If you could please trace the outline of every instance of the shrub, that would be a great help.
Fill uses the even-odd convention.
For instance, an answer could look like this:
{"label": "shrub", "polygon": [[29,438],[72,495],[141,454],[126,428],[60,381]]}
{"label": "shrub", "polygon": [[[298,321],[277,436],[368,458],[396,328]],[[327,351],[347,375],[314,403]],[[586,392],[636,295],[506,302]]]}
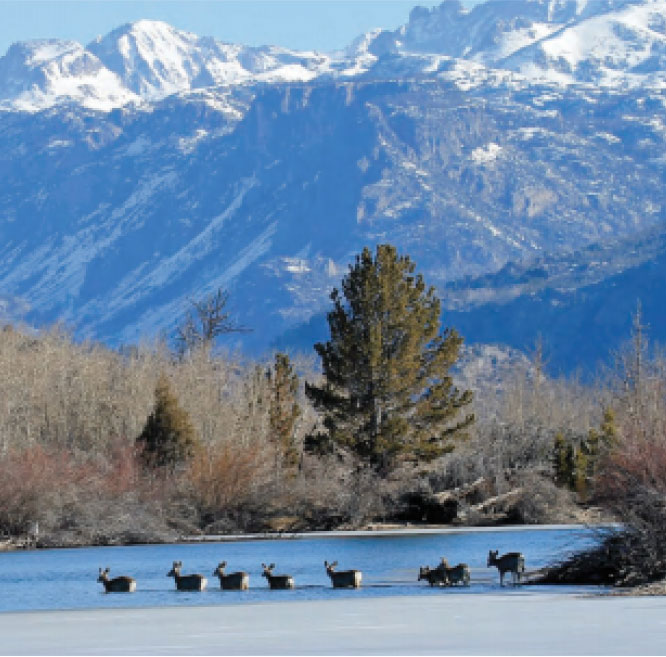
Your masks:
{"label": "shrub", "polygon": [[181,407],[172,391],[168,378],[163,374],[158,380],[155,390],[155,406],[137,440],[142,450],[141,454],[144,461],[149,467],[173,467],[186,461],[192,457],[199,444],[195,431],[189,416]]}

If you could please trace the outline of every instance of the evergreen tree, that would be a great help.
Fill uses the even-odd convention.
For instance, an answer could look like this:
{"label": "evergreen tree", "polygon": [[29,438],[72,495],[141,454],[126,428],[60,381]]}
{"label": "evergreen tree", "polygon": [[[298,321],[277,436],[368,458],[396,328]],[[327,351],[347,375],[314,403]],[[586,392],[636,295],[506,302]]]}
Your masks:
{"label": "evergreen tree", "polygon": [[580,447],[575,451],[574,464],[574,475],[573,488],[581,500],[585,501],[587,499],[589,484],[590,456],[589,456],[586,443],[582,443]]}
{"label": "evergreen tree", "polygon": [[342,293],[335,288],[331,295],[334,307],[328,314],[330,341],[314,345],[321,359],[325,380],[322,386],[306,384],[306,393],[317,409],[323,412],[325,425],[332,440],[384,472],[390,470],[399,459],[429,459],[452,448],[452,440],[474,421],[470,413],[457,421],[457,415],[473,400],[471,391],[458,391],[448,371],[458,358],[462,339],[452,328],[440,333],[440,302],[432,287],[427,288],[421,276],[414,274],[415,266],[407,256],[399,256],[392,245],[378,245],[375,258],[366,247],[342,282]]}
{"label": "evergreen tree", "polygon": [[150,467],[168,466],[173,467],[189,459],[193,454],[199,443],[197,436],[188,414],[179,404],[171,389],[169,381],[165,375],[161,375],[158,380],[155,391],[155,406],[137,440],[142,449],[141,453],[145,464]]}
{"label": "evergreen tree", "polygon": [[299,384],[298,375],[294,372],[288,356],[277,352],[273,369],[268,369],[267,374],[270,384],[270,426],[271,434],[279,446],[284,464],[288,467],[293,467],[298,464],[299,456],[294,434],[296,423],[302,412],[297,399]]}
{"label": "evergreen tree", "polygon": [[554,477],[557,484],[564,487],[569,487],[573,478],[571,453],[573,448],[566,440],[562,432],[558,432],[555,437],[554,444]]}

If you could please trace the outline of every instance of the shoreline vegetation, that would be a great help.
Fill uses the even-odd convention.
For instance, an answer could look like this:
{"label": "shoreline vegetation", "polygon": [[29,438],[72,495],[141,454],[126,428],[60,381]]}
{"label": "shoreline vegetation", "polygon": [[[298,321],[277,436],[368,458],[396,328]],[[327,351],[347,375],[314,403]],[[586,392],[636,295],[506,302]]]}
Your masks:
{"label": "shoreline vegetation", "polygon": [[[597,522],[612,520],[612,516],[555,479],[553,459],[556,428],[567,426],[573,440],[598,421],[597,399],[578,384],[550,379],[521,362],[507,374],[501,391],[478,393],[474,401],[475,424],[452,450],[431,461],[406,461],[386,475],[365,466],[343,449],[310,449],[309,436],[320,429],[320,418],[304,396],[304,382],[322,376],[305,356],[292,356],[293,370],[299,381],[293,397],[300,410],[290,430],[288,443],[297,451],[296,463],[285,459],[284,443],[275,438],[274,362],[247,362],[234,355],[203,347],[179,358],[164,343],[114,351],[99,344],[77,343],[60,326],[39,333],[6,326],[0,330],[0,364],[6,375],[0,383],[0,412],[0,548],[13,545],[38,547],[169,542],[186,535],[270,533],[277,534],[386,525],[452,527],[516,524]],[[175,466],[146,468],[136,441],[155,406],[155,390],[160,378],[168,380],[170,395],[187,415],[198,440],[197,453]]]}
{"label": "shoreline vegetation", "polygon": [[332,340],[314,345],[321,361],[310,355],[276,353],[261,362],[216,348],[216,338],[237,329],[225,309],[228,295],[221,291],[192,306],[171,347],[166,341],[117,349],[90,342],[78,343],[60,325],[40,332],[5,325],[0,334],[0,548],[161,543],[178,541],[183,536],[272,534],[282,536],[309,531],[356,530],[373,526],[498,527],[505,525],[621,523],[622,528],[606,532],[598,550],[578,555],[544,573],[544,581],[635,586],[666,577],[666,356],[648,344],[638,306],[631,339],[593,379],[553,377],[547,373],[547,350],[538,342],[531,354],[494,371],[477,373],[459,363],[462,338],[452,329],[440,330],[440,303],[408,261],[386,245],[358,256],[340,291],[333,290],[334,309],[328,314]]}

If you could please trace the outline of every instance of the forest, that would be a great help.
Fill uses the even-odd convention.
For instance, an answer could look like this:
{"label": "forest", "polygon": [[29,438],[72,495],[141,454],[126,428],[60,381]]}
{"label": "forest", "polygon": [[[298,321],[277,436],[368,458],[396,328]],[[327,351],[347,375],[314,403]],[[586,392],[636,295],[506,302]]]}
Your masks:
{"label": "forest", "polygon": [[[188,535],[297,531],[401,525],[620,522],[623,530],[609,531],[603,546],[617,568],[595,562],[597,576],[618,583],[635,583],[666,576],[666,355],[651,343],[637,307],[631,336],[592,377],[556,377],[548,374],[547,345],[534,345],[528,357],[515,363],[494,383],[465,391],[455,385],[464,337],[440,325],[439,299],[414,271],[414,264],[386,245],[359,255],[339,290],[332,291],[331,339],[306,354],[275,353],[261,362],[224,349],[224,334],[238,329],[225,310],[227,295],[223,291],[194,304],[172,339],[112,349],[99,343],[75,341],[71,332],[59,325],[39,330],[6,325],[0,331],[0,540],[6,545],[57,546],[171,541]],[[586,580],[586,566],[579,561],[548,574],[553,581]]]}

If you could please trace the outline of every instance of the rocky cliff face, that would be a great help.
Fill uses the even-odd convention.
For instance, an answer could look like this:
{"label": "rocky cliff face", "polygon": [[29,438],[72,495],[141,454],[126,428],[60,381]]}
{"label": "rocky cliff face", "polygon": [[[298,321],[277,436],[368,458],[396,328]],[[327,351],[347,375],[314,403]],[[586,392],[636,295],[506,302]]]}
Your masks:
{"label": "rocky cliff face", "polygon": [[[568,265],[571,274],[565,297],[591,282],[577,272],[585,250],[662,227],[666,103],[658,66],[644,74],[622,65],[630,84],[591,85],[544,76],[526,77],[521,66],[498,68],[535,45],[591,20],[617,21],[618,12],[651,17],[652,33],[659,36],[657,15],[666,15],[661,3],[589,4],[496,1],[466,11],[452,1],[432,10],[415,9],[403,30],[365,35],[342,57],[225,45],[148,22],[125,26],[85,48],[60,42],[16,45],[0,61],[0,180],[0,316],[39,324],[63,319],[81,335],[119,344],[170,331],[190,300],[222,286],[230,290],[232,312],[254,332],[238,337],[240,347],[258,352],[277,344],[311,349],[309,326],[328,308],[328,295],[363,245],[389,241],[411,256],[428,281],[437,285],[466,336],[518,346],[538,331],[547,339],[554,320],[530,309],[514,327],[510,305],[497,323],[495,304],[530,303],[537,292],[528,287],[509,297],[500,275],[508,265],[530,271],[536,258]],[[595,286],[641,263],[618,255],[623,249],[599,247],[605,267]],[[543,268],[538,295],[558,287],[563,264]],[[645,296],[640,275],[624,297]],[[587,353],[583,344],[565,357],[572,366]],[[618,339],[625,326],[619,325],[608,342]],[[545,308],[567,303],[545,298]],[[576,321],[587,322],[584,302]],[[525,46],[524,30],[537,35]],[[653,327],[666,337],[666,324]]]}

